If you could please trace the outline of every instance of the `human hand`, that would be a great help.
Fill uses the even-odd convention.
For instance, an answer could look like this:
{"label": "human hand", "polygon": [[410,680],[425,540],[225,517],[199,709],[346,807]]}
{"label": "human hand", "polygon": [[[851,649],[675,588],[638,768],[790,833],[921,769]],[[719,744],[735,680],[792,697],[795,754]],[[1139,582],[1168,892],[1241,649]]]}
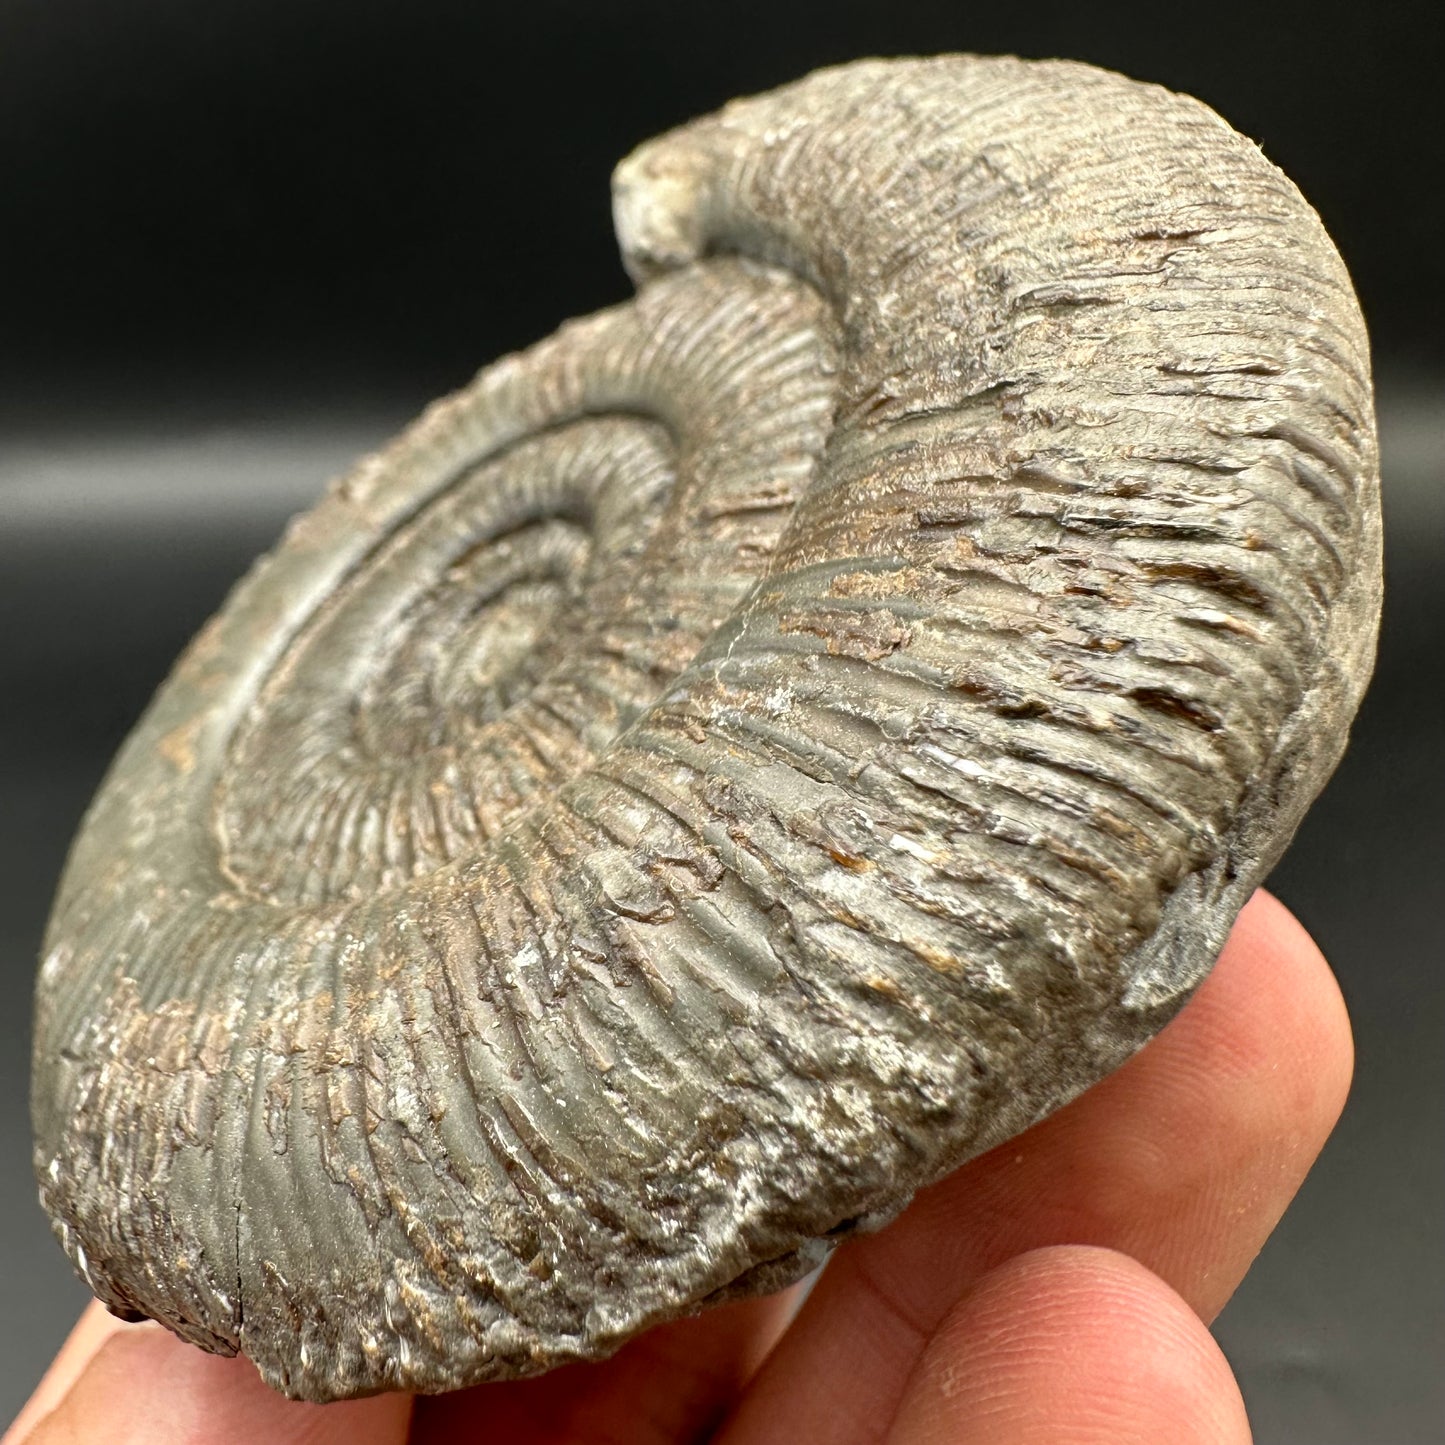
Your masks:
{"label": "human hand", "polygon": [[1250,1439],[1238,1387],[1208,1329],[1283,1212],[1337,1119],[1349,1085],[1353,1052],[1343,1001],[1322,955],[1283,906],[1261,891],[1242,912],[1218,965],[1180,1016],[1123,1068],[1059,1113],[927,1190],[885,1231],[844,1244],[799,1311],[794,1293],[728,1307],[648,1333],[605,1363],[569,1366],[533,1380],[487,1386],[422,1400],[390,1395],[326,1406],[292,1403],[269,1391],[246,1361],[206,1356],[154,1325],[121,1325],[92,1305],[1,1445],[454,1445],[503,1439],[510,1445],[874,1445],[1057,1445],[1057,1441],[1237,1445]]}

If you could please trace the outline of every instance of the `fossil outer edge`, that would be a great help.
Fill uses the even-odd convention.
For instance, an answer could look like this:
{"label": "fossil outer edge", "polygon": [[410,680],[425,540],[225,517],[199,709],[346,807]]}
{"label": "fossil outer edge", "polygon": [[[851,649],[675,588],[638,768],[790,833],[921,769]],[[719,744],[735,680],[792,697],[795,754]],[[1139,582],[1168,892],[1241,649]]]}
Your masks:
{"label": "fossil outer edge", "polygon": [[1337,760],[1372,662],[1380,593],[1377,459],[1365,332],[1346,273],[1317,218],[1281,172],[1198,102],[1077,64],[948,57],[846,66],[740,103],[643,146],[615,174],[617,229],[639,295],[491,368],[346,477],[251,571],[182,658],[118,757],[80,829],[54,910],[39,981],[32,1105],[42,1200],[70,1257],[100,1299],[217,1352],[245,1352],[276,1388],[317,1400],[397,1387],[436,1391],[605,1354],[647,1325],[797,1277],[851,1229],[885,1223],[918,1188],[1051,1111],[1117,1065],[1178,1011]]}

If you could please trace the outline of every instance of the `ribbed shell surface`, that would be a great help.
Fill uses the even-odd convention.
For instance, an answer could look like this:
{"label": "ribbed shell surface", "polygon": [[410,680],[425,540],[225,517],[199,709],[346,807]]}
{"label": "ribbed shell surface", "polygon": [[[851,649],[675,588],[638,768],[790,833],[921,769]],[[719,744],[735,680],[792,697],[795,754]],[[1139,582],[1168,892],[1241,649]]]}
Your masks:
{"label": "ribbed shell surface", "polygon": [[1337,759],[1371,664],[1380,594],[1377,462],[1365,331],[1344,269],[1312,210],[1258,151],[1197,102],[1076,64],[947,57],[846,66],[730,107],[640,148],[615,175],[617,226],[638,296],[493,366],[340,481],[245,578],[179,663],[115,762],[80,831],[54,911],[39,983],[34,1085],[37,1174],[60,1240],[99,1297],[220,1352],[245,1352],[275,1387],[315,1400],[393,1388],[440,1390],[606,1353],[649,1324],[797,1277],[851,1229],[886,1222],[918,1188],[1069,1100],[1144,1043],[1185,1001]]}

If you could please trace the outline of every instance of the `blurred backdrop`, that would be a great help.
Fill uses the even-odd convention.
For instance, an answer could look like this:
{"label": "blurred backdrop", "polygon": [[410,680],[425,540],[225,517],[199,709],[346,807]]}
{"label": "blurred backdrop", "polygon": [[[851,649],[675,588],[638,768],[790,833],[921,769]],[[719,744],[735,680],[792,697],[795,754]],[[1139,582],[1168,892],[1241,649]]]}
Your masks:
{"label": "blurred backdrop", "polygon": [[1389,593],[1379,669],[1346,761],[1273,880],[1334,961],[1357,1024],[1356,1090],[1338,1134],[1217,1331],[1242,1380],[1260,1445],[1408,1445],[1445,1438],[1445,1009],[1437,887],[1444,803],[1438,655],[1445,640],[1445,360],[1440,347],[1437,197],[1445,135],[1437,116],[1442,24],[1423,4],[997,5],[937,3],[621,0],[491,7],[472,0],[6,0],[0,7],[0,1010],[0,1417],[14,1413],[85,1299],[33,1202],[26,1112],[29,994],[40,932],[67,842],[106,762],[180,648],[255,553],[346,464],[491,358],[630,293],[614,252],[608,208],[609,167],[639,140],[726,100],[859,55],[964,49],[1086,59],[1199,95],[1260,143],[1317,205],[1352,269],[1375,339],[1387,501]]}

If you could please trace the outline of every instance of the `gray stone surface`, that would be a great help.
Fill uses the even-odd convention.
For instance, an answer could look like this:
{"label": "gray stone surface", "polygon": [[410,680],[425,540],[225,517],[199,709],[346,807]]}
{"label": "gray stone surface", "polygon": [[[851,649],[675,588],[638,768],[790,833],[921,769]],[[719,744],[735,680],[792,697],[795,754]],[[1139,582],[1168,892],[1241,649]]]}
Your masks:
{"label": "gray stone surface", "polygon": [[341,481],[246,580],[188,651],[121,753],[78,838],[47,941],[38,1005],[34,1105],[41,1188],[62,1240],[98,1295],[218,1350],[243,1350],[279,1388],[315,1399],[396,1386],[435,1390],[605,1353],[650,1323],[795,1276],[850,1229],[885,1222],[924,1184],[1075,1095],[1149,1038],[1183,1003],[1337,759],[1372,660],[1379,601],[1377,470],[1364,332],[1346,275],[1316,218],[1284,177],[1199,103],[1081,66],[951,58],[828,71],[655,141],[618,168],[617,221],[639,296],[491,369]]}

